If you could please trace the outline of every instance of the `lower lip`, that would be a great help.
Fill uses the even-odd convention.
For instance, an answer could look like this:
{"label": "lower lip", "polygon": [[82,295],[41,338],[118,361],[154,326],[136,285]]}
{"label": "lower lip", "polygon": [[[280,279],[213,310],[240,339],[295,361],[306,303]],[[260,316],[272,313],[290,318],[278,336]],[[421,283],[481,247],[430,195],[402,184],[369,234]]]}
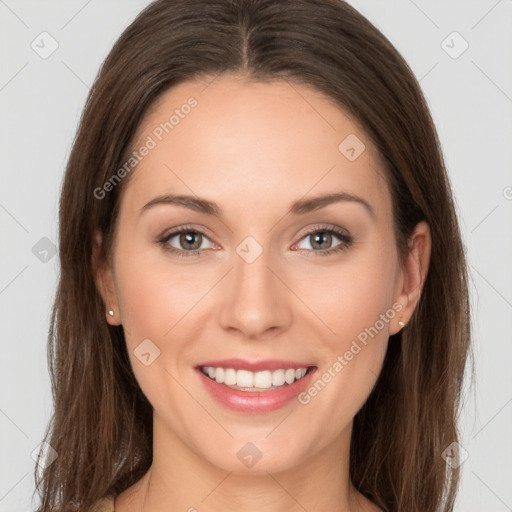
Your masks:
{"label": "lower lip", "polygon": [[288,385],[284,385],[273,390],[267,391],[243,391],[233,389],[223,384],[218,383],[204,374],[200,369],[197,369],[206,388],[217,401],[230,409],[240,412],[246,412],[261,413],[276,410],[282,407],[295,398],[308,387],[316,368],[311,368],[304,377]]}

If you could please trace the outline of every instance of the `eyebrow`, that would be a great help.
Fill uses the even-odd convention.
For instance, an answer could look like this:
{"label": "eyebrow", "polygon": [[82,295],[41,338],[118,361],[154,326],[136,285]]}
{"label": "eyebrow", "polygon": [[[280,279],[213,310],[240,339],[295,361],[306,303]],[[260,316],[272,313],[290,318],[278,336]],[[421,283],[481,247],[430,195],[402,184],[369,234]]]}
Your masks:
{"label": "eyebrow", "polygon": [[[340,192],[294,201],[286,214],[299,215],[307,214],[337,202],[350,202],[362,205],[372,218],[376,219],[375,209],[364,198],[344,192]],[[222,209],[215,202],[195,196],[185,195],[166,194],[154,198],[141,208],[140,214],[158,205],[172,205],[184,207],[197,212],[209,215],[221,217],[223,213]]]}

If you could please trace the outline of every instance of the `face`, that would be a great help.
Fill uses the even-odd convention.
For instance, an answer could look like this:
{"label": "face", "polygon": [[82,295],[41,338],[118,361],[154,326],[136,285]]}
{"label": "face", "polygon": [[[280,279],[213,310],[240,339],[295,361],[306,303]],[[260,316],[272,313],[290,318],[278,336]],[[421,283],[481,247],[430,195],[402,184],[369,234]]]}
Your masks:
{"label": "face", "polygon": [[[402,292],[404,279],[393,234],[391,198],[377,152],[364,132],[345,112],[310,87],[283,82],[248,83],[227,74],[210,84],[189,81],[166,92],[148,113],[138,130],[134,151],[148,146],[123,191],[111,269],[106,272],[108,302],[115,307],[115,317],[109,322],[123,325],[132,366],[140,387],[154,408],[155,429],[165,433],[170,445],[179,446],[227,471],[277,472],[294,467],[350,437],[353,417],[365,402],[381,370],[389,335],[398,331],[404,305]],[[252,468],[248,456],[261,457]],[[174,112],[173,126],[165,125]],[[329,195],[331,200],[311,201]]]}

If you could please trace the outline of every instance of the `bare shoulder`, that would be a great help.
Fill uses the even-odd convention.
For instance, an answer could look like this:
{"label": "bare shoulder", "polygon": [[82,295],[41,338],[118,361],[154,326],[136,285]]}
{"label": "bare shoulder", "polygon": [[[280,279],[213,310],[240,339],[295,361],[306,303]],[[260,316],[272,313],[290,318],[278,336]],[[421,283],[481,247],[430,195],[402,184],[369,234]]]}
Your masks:
{"label": "bare shoulder", "polygon": [[362,494],[358,492],[360,510],[366,512],[383,512],[383,509],[379,507],[379,506]]}
{"label": "bare shoulder", "polygon": [[114,512],[114,498],[112,497],[106,497],[101,499],[95,504],[91,510],[91,512]]}

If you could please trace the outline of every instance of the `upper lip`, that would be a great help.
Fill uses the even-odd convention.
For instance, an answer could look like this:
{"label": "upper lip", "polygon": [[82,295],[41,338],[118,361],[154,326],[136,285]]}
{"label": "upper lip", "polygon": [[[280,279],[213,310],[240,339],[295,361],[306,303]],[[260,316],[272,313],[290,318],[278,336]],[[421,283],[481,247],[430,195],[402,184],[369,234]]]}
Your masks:
{"label": "upper lip", "polygon": [[196,368],[205,367],[213,367],[232,368],[236,370],[242,369],[254,372],[259,371],[268,370],[308,368],[315,365],[309,363],[305,363],[288,360],[271,359],[256,361],[251,361],[238,358],[229,359],[212,361],[207,361],[199,364]]}

